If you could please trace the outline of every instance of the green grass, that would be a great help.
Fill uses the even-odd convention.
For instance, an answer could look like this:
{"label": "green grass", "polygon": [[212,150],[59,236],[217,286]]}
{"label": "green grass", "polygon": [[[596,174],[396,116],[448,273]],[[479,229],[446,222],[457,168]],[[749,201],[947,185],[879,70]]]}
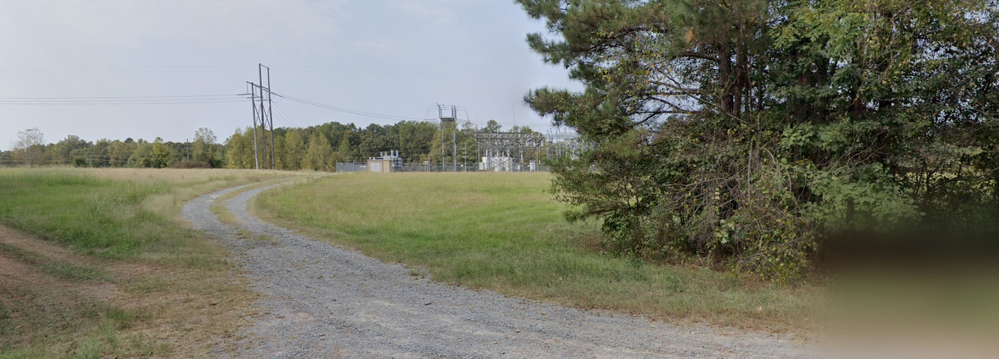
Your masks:
{"label": "green grass", "polygon": [[[104,179],[72,171],[55,171],[10,173],[0,170],[0,223],[35,235],[43,239],[58,242],[80,252],[107,258],[123,259],[152,251],[168,252],[184,245],[188,238],[187,230],[179,226],[168,217],[142,205],[150,197],[169,193],[176,188],[176,184],[166,181],[141,182]],[[235,178],[221,183],[239,183]]]}
{"label": "green grass", "polygon": [[563,219],[564,206],[553,201],[545,191],[549,184],[548,174],[367,174],[334,176],[262,194],[255,203],[257,213],[266,219],[290,226],[359,250],[375,258],[427,268],[435,280],[476,288],[496,290],[508,295],[553,301],[585,308],[607,308],[669,320],[698,321],[727,326],[766,328],[773,330],[802,330],[810,328],[820,297],[817,289],[806,287],[789,287],[745,282],[731,275],[693,267],[659,266],[600,253],[595,245],[600,235],[596,223],[570,224]]}
{"label": "green grass", "polygon": [[[74,358],[176,356],[207,355],[207,342],[232,331],[243,307],[253,297],[241,282],[229,278],[232,267],[224,250],[179,222],[179,210],[186,201],[206,192],[293,175],[287,173],[217,170],[162,170],[45,168],[41,169],[0,169],[0,224],[33,238],[0,243],[0,259],[12,264],[8,271],[38,279],[38,283],[0,276],[0,358]],[[115,292],[107,298],[92,293]]]}

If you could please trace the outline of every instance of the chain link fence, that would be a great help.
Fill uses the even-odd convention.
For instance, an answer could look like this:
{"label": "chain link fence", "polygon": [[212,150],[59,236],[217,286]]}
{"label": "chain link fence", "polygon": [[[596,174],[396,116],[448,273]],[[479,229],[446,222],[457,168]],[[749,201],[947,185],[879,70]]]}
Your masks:
{"label": "chain link fence", "polygon": [[[516,163],[500,168],[487,168],[479,163],[457,164],[446,164],[446,165],[427,163],[403,163],[399,165],[392,166],[392,172],[550,172],[551,166],[527,163],[526,164]],[[336,163],[336,172],[351,173],[372,171],[366,162],[364,163]]]}

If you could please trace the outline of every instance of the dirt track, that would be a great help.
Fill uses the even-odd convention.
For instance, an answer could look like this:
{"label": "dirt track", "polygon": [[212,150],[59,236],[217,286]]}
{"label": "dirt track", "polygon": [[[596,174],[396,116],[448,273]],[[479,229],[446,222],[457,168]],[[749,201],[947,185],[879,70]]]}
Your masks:
{"label": "dirt track", "polygon": [[[751,333],[724,333],[704,327],[679,327],[612,313],[596,313],[507,297],[489,291],[475,291],[435,283],[412,276],[411,271],[398,264],[387,264],[352,251],[327,244],[263,222],[245,211],[248,200],[269,187],[243,192],[224,205],[239,223],[231,226],[220,222],[209,208],[213,200],[235,189],[221,191],[201,197],[184,206],[183,215],[193,226],[232,248],[244,272],[264,296],[259,305],[261,314],[242,330],[235,343],[218,343],[212,353],[220,357],[284,357],[288,358],[337,357],[416,358],[435,357],[482,358],[501,357],[526,358],[797,358],[816,356],[814,349],[780,337]],[[226,346],[237,348],[234,352],[225,350]]]}

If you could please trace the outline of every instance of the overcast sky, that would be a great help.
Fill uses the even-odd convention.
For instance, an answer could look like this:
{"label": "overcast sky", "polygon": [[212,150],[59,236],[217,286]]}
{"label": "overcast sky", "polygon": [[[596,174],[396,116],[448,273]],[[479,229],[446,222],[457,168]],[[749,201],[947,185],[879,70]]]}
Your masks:
{"label": "overcast sky", "polygon": [[[515,124],[543,130],[550,125],[523,104],[522,97],[529,89],[544,86],[577,88],[562,68],[546,66],[525,44],[526,33],[543,31],[543,24],[528,17],[512,0],[30,0],[0,0],[0,124],[0,145],[7,149],[19,130],[37,126],[51,143],[73,134],[88,140],[162,137],[170,141],[185,141],[200,127],[209,127],[223,141],[239,127],[251,125],[250,101],[156,105],[14,105],[1,100],[15,98],[46,98],[229,95],[246,93],[246,81],[257,81],[257,62],[270,66],[274,92],[350,109],[410,118],[424,118],[435,103],[464,105],[472,121],[498,120],[506,129]],[[284,100],[275,105],[275,127],[302,127],[335,121],[366,126],[371,123],[388,124],[394,121],[341,113]]]}

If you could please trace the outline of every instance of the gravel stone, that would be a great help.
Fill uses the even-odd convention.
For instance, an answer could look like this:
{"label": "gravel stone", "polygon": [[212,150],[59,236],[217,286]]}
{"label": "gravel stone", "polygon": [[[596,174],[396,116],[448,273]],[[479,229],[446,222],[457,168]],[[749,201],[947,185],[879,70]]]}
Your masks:
{"label": "gravel stone", "polygon": [[[785,335],[770,335],[753,332],[723,331],[703,326],[678,326],[608,311],[587,311],[534,301],[506,297],[491,291],[474,291],[414,277],[410,270],[399,264],[384,263],[351,250],[328,244],[264,222],[246,211],[247,204],[255,195],[274,186],[245,191],[226,202],[226,207],[240,224],[231,226],[220,222],[209,208],[216,199],[241,187],[224,190],[197,198],[184,207],[183,216],[192,226],[231,248],[243,274],[251,280],[253,289],[263,294],[258,304],[259,314],[229,342],[219,341],[211,353],[218,357],[283,358],[714,358],[794,358],[817,357],[815,348],[791,340]],[[268,236],[274,240],[239,239],[236,233],[241,230]],[[235,347],[235,351],[226,351],[224,347]]]}

